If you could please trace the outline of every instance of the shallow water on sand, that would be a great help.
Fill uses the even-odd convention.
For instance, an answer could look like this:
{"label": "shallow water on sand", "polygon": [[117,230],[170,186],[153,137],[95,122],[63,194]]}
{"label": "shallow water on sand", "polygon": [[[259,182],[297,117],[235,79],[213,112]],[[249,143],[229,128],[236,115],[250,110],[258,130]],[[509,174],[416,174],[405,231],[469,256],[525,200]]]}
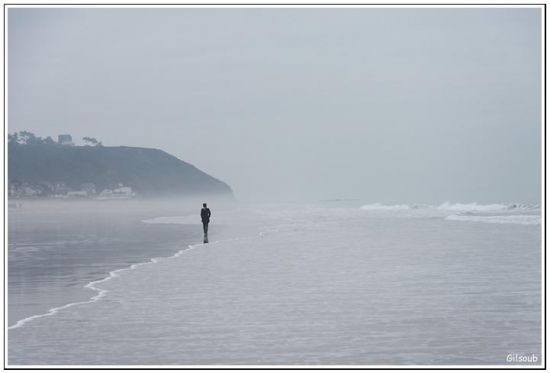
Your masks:
{"label": "shallow water on sand", "polygon": [[152,207],[148,205],[142,206],[131,201],[92,203],[81,203],[61,201],[24,201],[21,208],[8,210],[8,316],[8,326],[23,318],[46,312],[51,308],[88,299],[97,293],[83,287],[89,282],[106,277],[110,271],[144,261],[156,256],[169,256],[202,238],[196,226],[197,218],[188,224],[153,226],[142,223],[141,220],[168,213],[190,213],[197,209],[185,204],[176,205],[169,209],[164,206]]}
{"label": "shallow water on sand", "polygon": [[[9,331],[8,364],[65,365],[310,364],[429,364],[482,364],[505,365],[507,354],[535,354],[541,363],[541,261],[540,225],[507,224],[446,220],[444,215],[430,214],[406,215],[393,212],[375,213],[367,210],[298,206],[261,206],[221,212],[216,220],[226,231],[207,245],[198,244],[173,256],[111,274],[108,280],[93,285],[103,293],[97,301],[72,306],[48,316],[35,319]],[[154,228],[185,226],[193,216],[164,216],[141,223]]]}

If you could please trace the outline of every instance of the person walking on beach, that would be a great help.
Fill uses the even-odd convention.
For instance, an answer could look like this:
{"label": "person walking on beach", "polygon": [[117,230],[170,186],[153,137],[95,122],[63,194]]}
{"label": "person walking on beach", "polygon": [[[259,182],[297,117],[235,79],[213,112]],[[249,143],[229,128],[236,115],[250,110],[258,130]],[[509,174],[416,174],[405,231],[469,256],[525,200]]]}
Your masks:
{"label": "person walking on beach", "polygon": [[211,214],[211,212],[206,203],[203,203],[203,206],[201,210],[201,217],[203,225],[203,229],[205,236],[207,235],[208,231],[208,226]]}

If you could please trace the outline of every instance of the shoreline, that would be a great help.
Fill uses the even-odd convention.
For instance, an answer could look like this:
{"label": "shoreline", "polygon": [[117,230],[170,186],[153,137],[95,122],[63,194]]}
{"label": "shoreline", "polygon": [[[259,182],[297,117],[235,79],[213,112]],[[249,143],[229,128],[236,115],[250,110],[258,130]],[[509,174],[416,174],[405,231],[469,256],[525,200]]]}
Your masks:
{"label": "shoreline", "polygon": [[[69,303],[62,306],[51,308],[46,313],[34,315],[19,320],[14,324],[6,328],[9,330],[13,330],[21,327],[33,320],[54,315],[63,310],[74,306],[94,303],[102,299],[111,290],[102,289],[95,286],[97,284],[103,283],[115,278],[120,277],[119,273],[122,272],[134,270],[142,266],[153,264],[157,264],[160,260],[167,260],[177,258],[186,252],[208,244],[208,243],[197,243],[188,245],[186,249],[181,249],[174,254],[169,256],[153,257],[146,261],[132,264],[126,267],[120,268],[109,272],[107,276],[101,279],[92,281],[83,286],[83,288],[98,292],[95,296],[90,297],[89,300],[85,301]],[[242,239],[242,237],[214,241],[209,243],[210,244],[214,244],[222,242],[227,242]],[[261,238],[264,232],[263,231],[258,234]]]}
{"label": "shoreline", "polygon": [[60,311],[77,305],[88,304],[96,302],[103,298],[109,291],[109,290],[99,288],[94,285],[105,282],[117,277],[119,277],[119,272],[121,272],[133,270],[143,265],[154,264],[158,263],[159,259],[167,259],[179,257],[184,252],[195,248],[195,246],[204,245],[201,243],[198,244],[190,244],[186,249],[182,249],[175,253],[174,255],[165,257],[158,257],[152,258],[145,262],[136,263],[126,267],[114,270],[109,272],[107,277],[99,280],[94,280],[83,286],[83,288],[99,292],[95,296],[91,297],[87,301],[70,303],[65,305],[53,308],[42,314],[35,315],[19,320],[14,324],[6,328],[9,330],[17,329],[32,321],[32,320],[55,315]]}
{"label": "shoreline", "polygon": [[[437,219],[405,219],[396,213],[392,219],[358,211],[299,209],[233,211],[220,217],[219,229],[208,246],[197,242],[169,256],[159,256],[112,271],[107,276],[89,283],[86,287],[98,292],[80,307],[50,310],[56,317],[22,327],[38,317],[23,321],[9,333],[9,361],[18,365],[58,365],[207,364],[294,363],[303,364],[324,362],[373,364],[391,361],[398,364],[431,362],[446,364],[452,361],[489,364],[498,363],[504,352],[523,346],[540,356],[537,323],[540,317],[537,305],[540,288],[537,284],[538,261],[534,254],[540,250],[539,227],[512,227],[501,224],[465,224]],[[161,220],[166,224],[154,224],[180,230],[189,224],[182,216]],[[222,220],[234,222],[252,213],[254,225],[224,227]],[[455,313],[457,305],[466,305],[467,313]],[[510,298],[519,291],[526,297]],[[514,328],[496,328],[504,323]],[[479,350],[479,342],[488,347]],[[147,232],[164,232],[155,228]]]}
{"label": "shoreline", "polygon": [[186,214],[193,210],[191,206],[152,206],[148,204],[118,203],[111,204],[53,203],[44,201],[26,205],[23,209],[9,210],[8,223],[8,243],[6,257],[9,273],[6,285],[8,310],[6,324],[11,328],[26,319],[55,313],[68,304],[88,303],[98,293],[88,286],[92,282],[107,278],[111,272],[137,264],[149,262],[152,258],[169,257],[192,244],[198,243],[201,236],[199,226],[190,225],[177,227],[145,225],[142,220],[157,216],[177,213]]}

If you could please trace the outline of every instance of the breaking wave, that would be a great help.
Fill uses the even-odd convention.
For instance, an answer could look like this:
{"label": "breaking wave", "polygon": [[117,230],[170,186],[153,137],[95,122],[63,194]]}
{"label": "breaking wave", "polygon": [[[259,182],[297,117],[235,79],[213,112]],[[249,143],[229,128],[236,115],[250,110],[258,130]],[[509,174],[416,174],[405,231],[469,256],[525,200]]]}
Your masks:
{"label": "breaking wave", "polygon": [[479,212],[488,211],[494,211],[505,210],[509,209],[510,205],[498,204],[488,204],[486,205],[474,203],[476,202],[463,204],[464,203],[454,203],[446,202],[437,207],[437,208],[441,210],[454,211],[481,211]]}
{"label": "breaking wave", "polygon": [[513,210],[531,210],[540,209],[540,206],[535,204],[523,204],[519,203],[505,204],[479,204],[475,202],[467,203],[456,203],[446,202],[438,206],[423,204],[405,204],[387,205],[379,203],[367,204],[359,207],[364,210],[383,210],[387,211],[392,210],[408,210],[412,209],[416,210],[429,209],[434,209],[442,211],[461,212],[489,212]]}

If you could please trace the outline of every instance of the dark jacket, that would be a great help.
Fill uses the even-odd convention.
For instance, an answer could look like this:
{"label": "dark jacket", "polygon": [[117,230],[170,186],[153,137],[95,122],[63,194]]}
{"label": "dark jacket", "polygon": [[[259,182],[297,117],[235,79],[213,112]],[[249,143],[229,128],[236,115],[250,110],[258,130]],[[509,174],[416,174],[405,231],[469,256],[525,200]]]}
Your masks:
{"label": "dark jacket", "polygon": [[201,210],[201,218],[203,223],[208,223],[210,219],[211,213],[209,208],[207,208],[203,207]]}

